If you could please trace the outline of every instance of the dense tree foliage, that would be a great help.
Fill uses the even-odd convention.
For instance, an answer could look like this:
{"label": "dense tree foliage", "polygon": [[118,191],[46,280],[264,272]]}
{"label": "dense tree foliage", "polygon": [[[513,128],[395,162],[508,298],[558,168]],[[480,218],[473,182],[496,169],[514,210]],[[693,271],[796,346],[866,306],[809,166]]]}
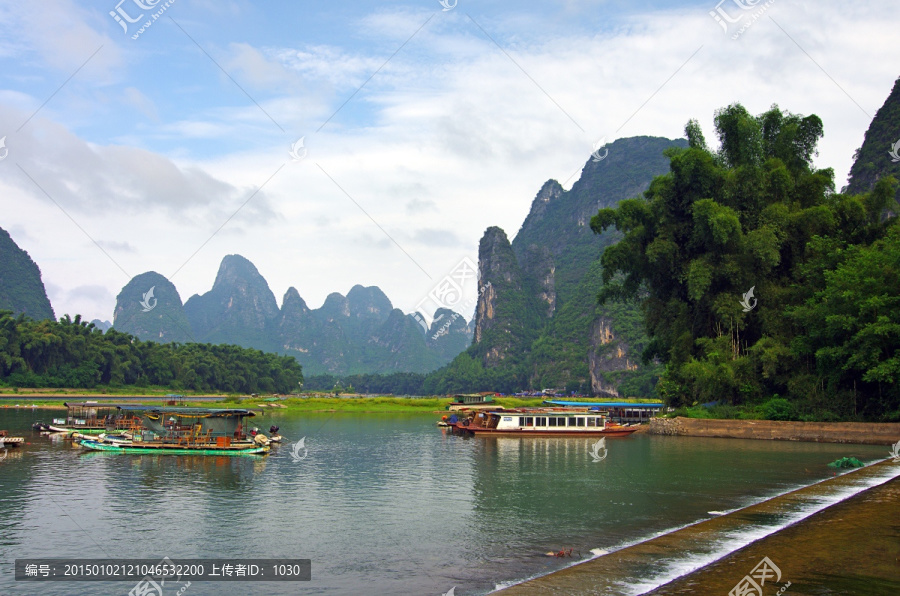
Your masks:
{"label": "dense tree foliage", "polygon": [[304,381],[303,390],[308,391],[331,391],[337,389],[343,392],[353,391],[365,394],[424,395],[423,386],[425,375],[418,373],[397,373],[383,374],[370,373],[345,376],[338,376],[327,374],[310,376]]}
{"label": "dense tree foliage", "polygon": [[614,226],[624,234],[623,240],[603,252],[604,282],[599,299],[638,299],[650,340],[643,353],[644,361],[658,359],[667,366],[657,389],[673,406],[718,400],[733,404],[754,403],[776,395],[791,399],[800,415],[810,419],[832,416],[878,419],[900,415],[900,334],[897,220],[884,215],[896,207],[893,178],[881,179],[869,193],[852,196],[835,193],[831,169],[815,169],[811,163],[824,128],[817,115],[802,117],[774,107],[755,118],[737,103],[716,112],[715,125],[720,147],[717,152],[708,149],[699,126],[693,121],[686,126],[689,148],[669,150],[670,172],[655,179],[643,197],[622,201],[616,209],[601,209],[590,223],[596,234]]}
{"label": "dense tree foliage", "polygon": [[105,333],[76,316],[73,320],[67,315],[58,322],[50,320],[35,321],[24,316],[14,317],[12,311],[0,311],[0,384],[16,387],[52,387],[91,388],[102,386],[159,386],[188,390],[250,393],[257,392],[290,392],[298,390],[302,377],[301,367],[293,358],[230,345],[190,344],[160,344],[138,340],[132,336],[111,329]]}

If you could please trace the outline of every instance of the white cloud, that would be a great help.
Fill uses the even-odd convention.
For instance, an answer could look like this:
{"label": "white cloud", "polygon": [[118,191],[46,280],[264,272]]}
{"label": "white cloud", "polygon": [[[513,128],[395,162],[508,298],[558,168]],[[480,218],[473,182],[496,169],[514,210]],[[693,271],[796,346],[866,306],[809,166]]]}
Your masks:
{"label": "white cloud", "polygon": [[[6,27],[15,28],[19,36],[15,53],[25,60],[31,60],[30,52],[36,53],[42,64],[50,67],[59,73],[69,76],[79,69],[78,76],[96,83],[108,83],[116,79],[116,73],[121,71],[122,56],[117,44],[106,35],[98,31],[95,25],[99,25],[96,18],[85,10],[83,6],[70,0],[56,0],[52,2],[3,2],[2,9]],[[62,83],[66,77],[58,78],[58,83]]]}
{"label": "white cloud", "polygon": [[[464,17],[435,18],[318,133],[314,130],[378,69],[400,42],[393,34],[412,22],[417,13],[385,10],[359,19],[356,31],[378,41],[377,48],[317,44],[275,48],[250,40],[229,44],[229,67],[288,132],[280,132],[245,98],[193,106],[173,118],[160,106],[161,125],[131,133],[131,146],[86,142],[76,129],[39,119],[8,139],[10,158],[0,163],[4,227],[12,224],[29,233],[29,251],[55,286],[79,285],[89,278],[115,295],[128,279],[13,167],[18,162],[69,210],[90,235],[133,247],[111,255],[132,275],[151,269],[168,276],[187,261],[174,280],[183,298],[210,290],[221,257],[238,252],[254,262],[279,297],[293,284],[313,308],[330,292],[357,284],[380,286],[397,306],[408,311],[463,255],[475,260],[478,240],[486,227],[499,224],[513,237],[539,188],[549,177],[563,181],[583,166],[597,140],[642,135],[680,137],[686,120],[697,117],[709,142],[714,143],[713,112],[737,100],[757,114],[774,103],[793,112],[818,114],[826,124],[817,165],[835,168],[840,188],[870,120],[834,83],[836,82],[872,116],[888,94],[898,71],[884,52],[893,45],[895,29],[887,2],[844,4],[776,2],[768,12],[809,53],[809,57],[766,16],[735,42],[720,30],[704,6],[636,15],[600,32],[562,34],[563,26],[545,30],[526,15],[478,19],[527,75]],[[17,127],[28,113],[20,93],[0,90],[0,125]],[[282,170],[196,256],[190,257],[249,195],[283,164]],[[303,133],[310,155],[300,163],[290,162],[287,149]],[[89,316],[110,319],[113,305],[97,295]],[[176,145],[167,156],[141,148],[160,138]],[[335,186],[335,181],[375,219],[377,226]],[[378,228],[379,224],[405,248],[415,264]],[[53,298],[58,313],[71,309]],[[303,90],[289,86],[298,76]]]}
{"label": "white cloud", "polygon": [[98,240],[97,243],[101,247],[106,250],[114,252],[131,253],[136,253],[137,251],[134,246],[127,242]]}
{"label": "white cloud", "polygon": [[223,67],[231,74],[249,83],[254,87],[258,88],[287,90],[283,86],[296,87],[298,80],[296,75],[287,71],[280,63],[265,56],[264,52],[245,43],[231,43],[229,47],[229,56]]}
{"label": "white cloud", "polygon": [[462,247],[463,245],[458,236],[451,230],[445,230],[433,228],[425,228],[416,231],[412,234],[412,238],[416,243],[438,247]]}
{"label": "white cloud", "polygon": [[[96,215],[114,210],[133,215],[156,211],[187,219],[221,221],[241,205],[255,190],[251,184],[241,187],[227,183],[210,175],[195,164],[175,162],[164,156],[140,148],[123,146],[97,146],[87,143],[61,125],[36,117],[20,132],[8,136],[7,144],[10,150],[10,164],[4,164],[7,169],[7,181],[42,201],[55,201],[65,209],[92,215]],[[275,216],[263,190],[244,208],[261,223]],[[0,126],[8,130],[23,120],[22,113],[0,107]]]}

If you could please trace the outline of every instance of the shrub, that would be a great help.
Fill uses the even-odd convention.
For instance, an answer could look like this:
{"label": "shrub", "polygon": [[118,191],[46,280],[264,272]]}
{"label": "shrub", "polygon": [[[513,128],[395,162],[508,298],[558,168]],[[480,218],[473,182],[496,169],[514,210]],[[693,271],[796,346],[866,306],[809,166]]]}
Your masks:
{"label": "shrub", "polygon": [[792,403],[786,399],[781,398],[776,395],[760,406],[760,412],[765,420],[770,420],[779,421],[798,420],[798,412]]}

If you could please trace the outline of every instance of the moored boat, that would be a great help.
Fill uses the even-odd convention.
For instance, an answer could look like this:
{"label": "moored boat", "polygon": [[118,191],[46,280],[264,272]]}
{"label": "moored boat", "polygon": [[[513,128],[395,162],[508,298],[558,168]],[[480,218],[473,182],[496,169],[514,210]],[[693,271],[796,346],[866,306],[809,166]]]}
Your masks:
{"label": "moored boat", "polygon": [[463,420],[452,415],[448,423],[452,431],[461,434],[484,435],[555,436],[581,436],[585,435],[626,436],[638,431],[638,426],[626,426],[610,422],[603,414],[586,409],[574,411],[562,408],[522,408],[518,409],[474,413]]}
{"label": "moored boat", "polygon": [[[96,437],[96,441],[116,445],[128,445],[133,444],[133,435],[129,433],[122,433],[114,434],[102,433]],[[72,437],[81,438],[86,438],[88,437],[83,437],[75,433]],[[93,440],[93,436],[89,438]]]}
{"label": "moored boat", "polygon": [[132,431],[140,427],[140,422],[135,416],[123,411],[118,404],[100,404],[95,401],[64,403],[67,409],[66,418],[54,418],[50,424],[36,423],[32,426],[35,430],[93,435],[115,431]]}
{"label": "moored boat", "polygon": [[89,437],[78,435],[78,444],[86,449],[119,453],[156,454],[230,455],[263,454],[269,452],[268,437],[254,429],[248,431],[243,420],[256,414],[250,410],[240,409],[223,409],[165,406],[118,405],[121,415],[130,415],[138,419],[139,424],[132,433],[102,434],[98,437]]}
{"label": "moored boat", "polygon": [[4,448],[8,446],[15,447],[24,444],[24,437],[16,437],[8,435],[8,431],[4,430],[0,430],[0,448]]}
{"label": "moored boat", "polygon": [[160,441],[154,441],[126,444],[116,444],[99,441],[95,439],[81,438],[78,443],[83,447],[92,450],[121,453],[171,455],[243,455],[266,454],[270,447],[251,443],[233,444],[226,446],[219,446],[215,444],[185,444],[167,443]]}

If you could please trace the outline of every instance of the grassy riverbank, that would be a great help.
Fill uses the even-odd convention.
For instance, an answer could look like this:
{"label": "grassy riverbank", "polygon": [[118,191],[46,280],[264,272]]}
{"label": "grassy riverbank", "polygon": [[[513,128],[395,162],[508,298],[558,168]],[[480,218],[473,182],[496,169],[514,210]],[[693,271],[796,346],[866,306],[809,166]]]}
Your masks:
{"label": "grassy riverbank", "polygon": [[[292,412],[408,412],[445,412],[453,400],[446,396],[412,397],[346,395],[338,397],[325,393],[313,393],[290,397],[262,395],[257,396],[196,393],[177,398],[179,405],[202,407],[238,407],[259,410],[278,410]],[[61,407],[63,401],[70,400],[74,401],[91,400],[114,402],[119,398],[129,398],[128,403],[151,405],[161,405],[171,399],[172,391],[163,389],[139,390],[112,389],[100,391],[79,390],[21,389],[15,392],[8,388],[0,388],[0,407]],[[491,403],[506,408],[541,406],[545,398],[541,397],[528,398],[498,397]],[[634,403],[655,401],[637,398],[624,400],[620,399],[613,400]]]}
{"label": "grassy riverbank", "polygon": [[[387,396],[373,397],[295,397],[273,401],[266,401],[262,397],[206,396],[218,399],[191,400],[191,396],[185,396],[182,405],[200,407],[226,407],[251,409],[259,411],[304,412],[405,413],[440,413],[445,412],[452,399],[446,397],[408,398]],[[62,408],[63,399],[46,399],[46,395],[41,396],[15,396],[22,399],[2,399],[0,407],[19,407]],[[506,408],[539,406],[542,402],[542,398],[523,399],[515,398],[496,398],[493,403]],[[117,400],[115,395],[82,394],[78,395],[67,394],[63,396],[74,401],[95,400],[114,404]],[[166,400],[158,396],[130,396],[138,399],[129,399],[128,403],[151,405],[162,405]]]}

